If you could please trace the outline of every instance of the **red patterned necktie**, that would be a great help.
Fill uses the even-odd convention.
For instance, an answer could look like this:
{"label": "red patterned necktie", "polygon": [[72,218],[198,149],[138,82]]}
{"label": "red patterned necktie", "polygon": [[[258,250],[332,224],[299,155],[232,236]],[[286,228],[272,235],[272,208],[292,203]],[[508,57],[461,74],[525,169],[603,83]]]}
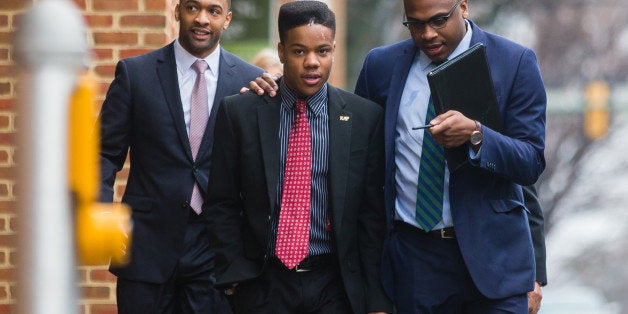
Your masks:
{"label": "red patterned necktie", "polygon": [[[207,87],[204,72],[208,69],[208,64],[203,60],[199,60],[194,61],[193,68],[197,74],[196,80],[193,87],[191,98],[191,102],[189,139],[192,154],[195,160],[205,131],[209,115],[208,108],[208,102]],[[202,208],[203,198],[200,192],[200,188],[196,182],[193,188],[190,205],[197,214],[201,214]]]}
{"label": "red patterned necktie", "polygon": [[307,117],[305,100],[298,99],[296,103],[296,115],[289,134],[283,189],[275,253],[279,260],[291,270],[307,256],[309,247],[311,183],[311,137],[309,123]]}

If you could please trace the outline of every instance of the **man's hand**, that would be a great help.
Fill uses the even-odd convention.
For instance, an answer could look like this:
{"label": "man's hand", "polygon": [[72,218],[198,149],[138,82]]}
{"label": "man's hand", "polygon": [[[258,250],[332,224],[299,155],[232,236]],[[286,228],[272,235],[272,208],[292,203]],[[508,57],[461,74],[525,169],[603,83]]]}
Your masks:
{"label": "man's hand", "polygon": [[429,124],[434,125],[428,129],[435,140],[439,145],[445,148],[452,148],[460,146],[469,141],[471,134],[476,129],[475,121],[468,118],[458,111],[450,110],[435,117]]}
{"label": "man's hand", "polygon": [[542,295],[541,287],[539,283],[535,281],[534,290],[527,293],[528,297],[528,306],[529,310],[528,313],[531,314],[536,314],[539,310],[541,305]]}
{"label": "man's hand", "polygon": [[254,81],[249,81],[249,88],[243,87],[241,88],[240,93],[243,93],[249,90],[252,90],[260,96],[267,92],[270,97],[274,97],[278,89],[278,85],[277,85],[276,81],[280,79],[282,76],[281,74],[270,74],[265,72],[261,76],[256,78]]}

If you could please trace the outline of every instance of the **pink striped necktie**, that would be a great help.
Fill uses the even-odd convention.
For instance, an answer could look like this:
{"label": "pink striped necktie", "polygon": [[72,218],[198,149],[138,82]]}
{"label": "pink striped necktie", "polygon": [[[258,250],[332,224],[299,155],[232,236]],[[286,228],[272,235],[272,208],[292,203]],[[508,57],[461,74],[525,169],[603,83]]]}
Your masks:
{"label": "pink striped necktie", "polygon": [[[195,71],[197,75],[193,88],[191,98],[190,126],[189,127],[189,139],[192,155],[195,160],[203,138],[209,115],[208,106],[208,101],[207,86],[204,73],[209,66],[205,61],[200,59],[195,61],[192,67]],[[198,183],[195,183],[193,188],[190,205],[197,214],[200,214],[202,210],[203,198]]]}
{"label": "pink striped necktie", "polygon": [[305,100],[298,99],[296,103],[296,114],[289,135],[283,187],[275,253],[278,259],[291,270],[308,256],[309,244],[310,222],[311,176],[311,140],[310,127],[307,117]]}

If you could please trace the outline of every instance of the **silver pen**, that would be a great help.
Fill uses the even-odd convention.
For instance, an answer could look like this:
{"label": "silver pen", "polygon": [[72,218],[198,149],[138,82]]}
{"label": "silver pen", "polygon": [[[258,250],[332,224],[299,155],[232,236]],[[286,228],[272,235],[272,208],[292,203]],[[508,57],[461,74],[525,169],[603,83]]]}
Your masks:
{"label": "silver pen", "polygon": [[435,125],[429,124],[425,124],[427,125],[423,125],[416,127],[412,127],[412,130],[416,130],[429,128]]}

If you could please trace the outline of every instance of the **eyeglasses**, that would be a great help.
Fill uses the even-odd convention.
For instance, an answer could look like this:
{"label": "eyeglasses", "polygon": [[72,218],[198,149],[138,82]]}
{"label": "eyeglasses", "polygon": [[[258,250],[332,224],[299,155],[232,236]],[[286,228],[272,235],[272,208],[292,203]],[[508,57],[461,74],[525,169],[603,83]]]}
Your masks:
{"label": "eyeglasses", "polygon": [[430,19],[426,22],[419,20],[407,20],[403,22],[403,25],[407,27],[412,30],[420,31],[424,29],[425,25],[429,25],[433,29],[440,29],[445,27],[447,23],[449,18],[450,18],[454,11],[463,0],[458,0],[448,13],[448,14],[441,16],[437,16]]}

